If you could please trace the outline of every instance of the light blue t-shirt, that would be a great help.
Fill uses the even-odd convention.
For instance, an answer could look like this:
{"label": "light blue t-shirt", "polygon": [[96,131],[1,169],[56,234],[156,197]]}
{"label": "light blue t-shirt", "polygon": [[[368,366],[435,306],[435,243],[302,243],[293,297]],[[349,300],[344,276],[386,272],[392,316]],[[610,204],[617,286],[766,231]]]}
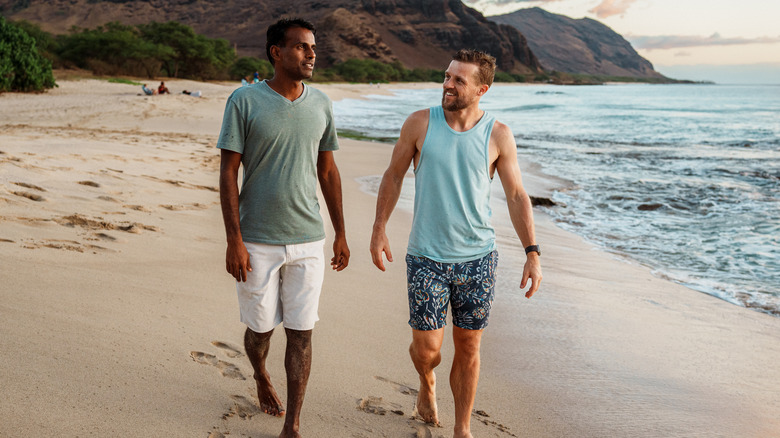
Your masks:
{"label": "light blue t-shirt", "polygon": [[264,82],[239,88],[228,98],[217,147],[242,154],[243,182],[239,197],[240,222],[243,241],[282,245],[310,242],[323,239],[325,235],[316,192],[317,182],[316,164],[319,151],[333,151],[338,149],[338,145],[330,98],[320,91],[305,85],[302,95],[294,101],[290,101],[273,90]]}
{"label": "light blue t-shirt", "polygon": [[415,192],[413,221],[407,251],[411,255],[424,257],[443,263],[460,263],[481,258],[495,250],[495,233],[490,223],[492,214],[490,203],[489,142],[495,120],[487,111],[474,127],[464,132],[455,131],[446,123],[442,106],[430,108],[428,128],[415,172]]}

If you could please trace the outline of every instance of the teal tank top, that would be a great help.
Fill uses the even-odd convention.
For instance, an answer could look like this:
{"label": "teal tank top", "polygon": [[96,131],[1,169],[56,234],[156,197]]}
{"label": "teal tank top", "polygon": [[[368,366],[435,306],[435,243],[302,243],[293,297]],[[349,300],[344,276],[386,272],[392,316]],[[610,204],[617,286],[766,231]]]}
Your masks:
{"label": "teal tank top", "polygon": [[474,127],[464,132],[455,131],[446,123],[442,106],[430,108],[428,128],[415,172],[415,192],[413,221],[407,252],[414,256],[421,256],[443,263],[459,263],[484,257],[495,249],[495,233],[490,223],[492,212],[490,206],[489,141],[496,118],[486,112]]}

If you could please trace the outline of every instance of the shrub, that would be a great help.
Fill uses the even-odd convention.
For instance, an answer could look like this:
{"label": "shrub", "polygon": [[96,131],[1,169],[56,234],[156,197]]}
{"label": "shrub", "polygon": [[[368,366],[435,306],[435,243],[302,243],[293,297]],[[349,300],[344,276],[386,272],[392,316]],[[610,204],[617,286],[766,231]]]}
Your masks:
{"label": "shrub", "polygon": [[24,30],[6,21],[4,17],[0,16],[0,91],[42,91],[56,86],[53,75],[50,61],[39,54],[34,39],[27,34]]}
{"label": "shrub", "polygon": [[267,79],[273,77],[274,73],[274,69],[272,65],[269,61],[253,57],[241,57],[232,64],[229,70],[229,75],[231,79],[238,80],[247,76],[251,79],[255,71],[259,73],[260,79]]}

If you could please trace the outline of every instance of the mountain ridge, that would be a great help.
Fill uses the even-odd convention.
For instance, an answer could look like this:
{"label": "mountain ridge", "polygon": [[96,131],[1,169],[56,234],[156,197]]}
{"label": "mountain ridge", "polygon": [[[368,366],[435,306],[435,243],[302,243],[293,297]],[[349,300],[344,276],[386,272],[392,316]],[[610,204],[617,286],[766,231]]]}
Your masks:
{"label": "mountain ridge", "polygon": [[589,18],[574,19],[563,15],[551,13],[539,7],[518,10],[509,14],[487,17],[493,21],[502,24],[513,26],[526,36],[530,47],[545,68],[562,72],[595,75],[622,76],[640,78],[666,78],[655,70],[651,63],[636,52],[628,41],[604,24]]}
{"label": "mountain ridge", "polygon": [[318,63],[326,67],[350,58],[367,58],[385,62],[399,61],[408,67],[446,68],[454,52],[465,47],[484,50],[496,56],[499,70],[511,73],[531,75],[541,73],[543,69],[521,32],[512,27],[490,21],[477,11],[466,6],[459,0],[302,0],[283,4],[272,0],[231,0],[227,1],[205,0],[0,0],[0,9],[7,18],[14,20],[26,20],[39,25],[46,31],[57,34],[65,33],[73,26],[92,28],[113,21],[131,25],[152,22],[176,21],[190,26],[197,32],[212,38],[225,38],[233,44],[239,55],[265,57],[265,33],[268,25],[283,17],[301,16],[317,26]]}

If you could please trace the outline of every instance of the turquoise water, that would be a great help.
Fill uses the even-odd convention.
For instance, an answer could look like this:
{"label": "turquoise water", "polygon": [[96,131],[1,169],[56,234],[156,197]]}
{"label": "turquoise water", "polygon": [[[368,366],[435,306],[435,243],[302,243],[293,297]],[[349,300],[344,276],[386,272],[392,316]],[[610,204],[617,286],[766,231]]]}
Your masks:
{"label": "turquoise water", "polygon": [[[547,210],[561,227],[579,234],[608,251],[624,255],[650,267],[658,275],[737,304],[780,316],[780,86],[658,85],[629,85],[584,87],[528,86],[495,86],[482,100],[482,107],[512,128],[517,141],[519,154],[542,165],[544,172],[571,180],[573,185],[554,194],[553,199],[560,205]],[[344,100],[333,103],[339,129],[350,129],[375,138],[397,137],[403,121],[412,111],[441,103],[441,88],[421,90],[397,90],[393,96],[372,96],[367,100]]]}

